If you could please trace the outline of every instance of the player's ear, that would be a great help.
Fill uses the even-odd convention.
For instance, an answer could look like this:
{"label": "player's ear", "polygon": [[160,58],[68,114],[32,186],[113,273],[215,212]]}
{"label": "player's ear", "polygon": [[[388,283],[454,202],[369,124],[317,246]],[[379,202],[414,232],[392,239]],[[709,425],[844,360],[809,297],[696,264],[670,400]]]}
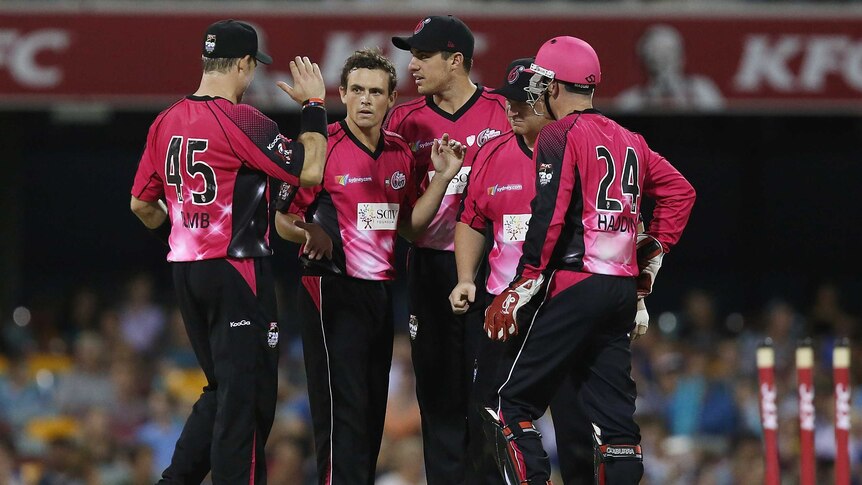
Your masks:
{"label": "player's ear", "polygon": [[347,91],[346,87],[340,85],[338,89],[342,103],[346,105],[346,97]]}
{"label": "player's ear", "polygon": [[398,93],[395,89],[389,95],[388,104],[388,108],[390,108],[394,105],[396,98],[397,100]]}
{"label": "player's ear", "polygon": [[555,98],[559,95],[561,87],[558,81],[554,80],[552,80],[549,84],[548,88],[548,92],[550,96],[550,97]]}
{"label": "player's ear", "polygon": [[250,70],[251,66],[250,63],[253,62],[250,55],[247,55],[238,59],[236,66],[238,71]]}
{"label": "player's ear", "polygon": [[451,57],[451,63],[452,67],[457,69],[462,67],[464,62],[464,58],[463,54],[459,52],[455,52]]}

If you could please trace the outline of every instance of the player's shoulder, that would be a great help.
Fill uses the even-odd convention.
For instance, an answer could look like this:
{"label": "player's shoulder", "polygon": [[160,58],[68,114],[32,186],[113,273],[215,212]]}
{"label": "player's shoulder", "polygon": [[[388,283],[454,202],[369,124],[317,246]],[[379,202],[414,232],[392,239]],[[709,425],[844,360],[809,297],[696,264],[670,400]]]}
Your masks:
{"label": "player's shoulder", "polygon": [[327,133],[330,138],[335,137],[340,137],[345,135],[346,131],[344,127],[342,122],[339,121],[331,123],[327,126]]}
{"label": "player's shoulder", "polygon": [[495,137],[483,144],[477,153],[473,163],[472,172],[476,174],[476,179],[486,173],[499,157],[498,156],[505,148],[510,143],[515,142],[515,135],[513,131],[509,130]]}
{"label": "player's shoulder", "polygon": [[577,119],[577,115],[571,115],[552,121],[542,128],[539,134],[539,139],[545,140],[550,139],[554,139],[563,140],[576,124]]}
{"label": "player's shoulder", "polygon": [[248,104],[240,103],[234,103],[223,98],[214,98],[206,102],[212,108],[214,113],[222,113],[236,125],[245,131],[251,127],[258,127],[254,130],[258,132],[260,127],[268,126],[277,130],[277,124],[258,109]]}
{"label": "player's shoulder", "polygon": [[398,104],[391,109],[389,114],[390,118],[405,118],[410,114],[423,108],[427,107],[427,100],[425,96],[421,96],[411,100]]}
{"label": "player's shoulder", "polygon": [[223,111],[234,114],[250,117],[255,117],[268,118],[258,109],[248,104],[240,103],[234,103],[222,98],[216,98],[209,102]]}
{"label": "player's shoulder", "polygon": [[382,131],[384,138],[385,143],[396,147],[399,149],[410,152],[411,150],[409,145],[407,141],[399,134],[395,132],[383,129]]}
{"label": "player's shoulder", "polygon": [[502,95],[493,93],[491,88],[484,86],[480,86],[480,94],[479,98],[485,102],[500,106],[505,110],[506,104],[506,98]]}
{"label": "player's shoulder", "polygon": [[188,97],[183,97],[164,109],[157,115],[152,124],[153,126],[160,124],[164,119],[168,117],[175,112],[175,109],[183,104],[188,101]]}
{"label": "player's shoulder", "polygon": [[483,156],[487,157],[500,149],[501,147],[514,140],[515,136],[514,132],[511,129],[492,137],[486,141],[485,140],[477,153],[477,157]]}

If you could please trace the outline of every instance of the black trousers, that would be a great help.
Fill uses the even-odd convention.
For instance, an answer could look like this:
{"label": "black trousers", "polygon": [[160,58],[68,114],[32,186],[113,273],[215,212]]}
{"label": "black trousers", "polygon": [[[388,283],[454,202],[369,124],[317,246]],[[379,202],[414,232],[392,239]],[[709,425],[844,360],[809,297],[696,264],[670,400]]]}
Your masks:
{"label": "black trousers", "polygon": [[[628,333],[632,328],[636,310],[635,281],[631,278],[593,275],[555,294],[549,295],[538,307],[537,312],[519,347],[507,349],[503,367],[509,375],[499,390],[498,409],[504,423],[518,429],[519,423],[534,421],[542,415],[566,378],[572,378],[577,384],[587,417],[599,430],[603,444],[640,444],[639,428],[634,420],[636,386],[630,376],[631,357]],[[529,483],[544,484],[550,477],[550,464],[537,433],[519,433],[520,437],[514,441],[518,458],[518,468]],[[628,477],[615,483],[639,483],[643,466],[624,463]],[[559,272],[551,276],[549,287],[553,286]],[[519,313],[519,320],[526,315]]]}
{"label": "black trousers", "polygon": [[298,300],[302,329],[303,347],[315,440],[318,481],[321,485],[346,484],[373,485],[385,418],[394,334],[390,284],[386,282],[360,280],[343,276],[303,276]]}
{"label": "black trousers", "polygon": [[245,277],[226,259],[173,263],[173,276],[179,305],[190,342],[208,382],[186,422],[180,438],[177,442],[170,466],[164,472],[160,484],[199,484],[211,470],[214,485],[266,484],[266,463],[264,449],[274,418],[277,388],[278,331],[273,277],[267,258],[236,261],[245,271]]}
{"label": "black trousers", "polygon": [[[416,378],[417,397],[421,412],[425,467],[428,485],[448,485],[465,483],[469,466],[469,443],[471,439],[483,439],[481,432],[481,418],[475,406],[471,406],[471,390],[476,368],[479,341],[483,334],[483,305],[476,304],[464,315],[453,315],[448,297],[458,280],[453,252],[413,247],[410,251],[408,274],[411,320],[410,327],[413,365]],[[477,302],[482,302],[485,296],[477,289]],[[484,281],[476,287],[484,288]]]}
{"label": "black trousers", "polygon": [[[571,375],[564,379],[549,405],[552,414],[561,473],[564,485],[593,485],[594,479],[593,428],[585,412],[579,393],[579,381]],[[515,338],[507,342],[494,341],[486,337],[480,339],[477,372],[472,394],[474,405],[483,407],[493,403],[492,407],[496,407],[498,389],[507,378],[510,365],[503,365],[503,360],[507,349],[519,348],[528,327],[526,325]],[[471,440],[470,452],[473,468],[468,475],[467,483],[471,485],[498,485],[502,483],[501,475],[494,458],[494,443],[487,440]],[[483,431],[471,429],[471,434]]]}

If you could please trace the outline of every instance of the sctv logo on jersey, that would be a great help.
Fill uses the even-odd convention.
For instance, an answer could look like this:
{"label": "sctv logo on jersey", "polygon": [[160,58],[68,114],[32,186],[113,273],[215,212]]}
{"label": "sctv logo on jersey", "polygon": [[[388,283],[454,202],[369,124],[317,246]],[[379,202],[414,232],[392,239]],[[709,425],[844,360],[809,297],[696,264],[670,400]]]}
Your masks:
{"label": "sctv logo on jersey", "polygon": [[466,138],[467,145],[472,147],[474,143],[479,147],[482,146],[490,140],[501,134],[501,131],[489,128],[486,128],[477,135],[471,135]]}
{"label": "sctv logo on jersey", "polygon": [[[445,195],[449,195],[462,194],[466,187],[470,172],[472,167],[462,167],[449,183]],[[434,171],[430,171],[428,174],[429,183],[437,173]]]}
{"label": "sctv logo on jersey", "polygon": [[396,230],[398,221],[400,207],[399,204],[385,203],[359,203],[357,206],[357,229],[364,231],[385,230]]}

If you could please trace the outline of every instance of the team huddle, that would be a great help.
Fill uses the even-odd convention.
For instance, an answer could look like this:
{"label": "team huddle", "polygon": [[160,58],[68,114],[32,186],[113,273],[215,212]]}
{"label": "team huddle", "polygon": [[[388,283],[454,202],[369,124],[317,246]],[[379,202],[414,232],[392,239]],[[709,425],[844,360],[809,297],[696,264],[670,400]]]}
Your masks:
{"label": "team huddle", "polygon": [[[411,36],[391,38],[395,47],[412,52],[408,71],[421,97],[396,105],[397,69],[378,49],[357,50],[343,65],[338,92],[348,114],[343,121],[327,124],[324,83],[318,65],[301,56],[290,62],[293,85],[277,83],[302,108],[300,133],[294,140],[281,135],[275,122],[241,101],[258,65],[273,60],[258,49],[258,35],[250,25],[230,19],[209,26],[202,42],[203,73],[199,89],[162,112],[152,124],[132,188],[131,210],[169,246],[177,297],[191,344],[208,382],[187,421],[160,484],[199,484],[210,472],[214,485],[266,484],[265,446],[275,415],[279,332],[269,237],[272,208],[278,236],[299,244],[303,273],[294,315],[301,324],[319,484],[373,484],[383,431],[393,347],[392,281],[396,278],[395,247],[399,235],[411,243],[408,259],[409,325],[428,484],[550,484],[551,466],[534,422],[551,407],[564,484],[636,484],[643,475],[639,428],[634,420],[636,386],[630,375],[630,341],[647,331],[649,317],[644,304],[666,252],[678,242],[691,212],[696,193],[683,176],[642,139],[592,108],[592,96],[602,77],[598,56],[588,42],[564,35],[547,40],[532,57],[513,60],[495,90],[470,80],[475,38],[456,16],[433,16],[422,19]],[[656,203],[647,225],[640,215],[644,195]]]}

